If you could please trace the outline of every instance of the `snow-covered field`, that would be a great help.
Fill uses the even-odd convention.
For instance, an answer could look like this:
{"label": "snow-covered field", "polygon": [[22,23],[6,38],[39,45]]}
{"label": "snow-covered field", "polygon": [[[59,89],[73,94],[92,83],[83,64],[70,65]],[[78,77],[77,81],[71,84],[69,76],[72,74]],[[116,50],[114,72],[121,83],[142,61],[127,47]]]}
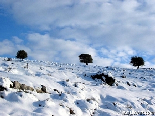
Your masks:
{"label": "snow-covered field", "polygon": [[[132,69],[113,67],[91,66],[86,66],[83,64],[79,65],[73,64],[62,64],[50,62],[42,61],[35,61],[27,60],[21,61],[14,59],[11,61],[4,61],[4,58],[0,58],[0,84],[1,88],[5,88],[6,90],[0,92],[0,116],[65,116],[113,116],[134,115],[132,114],[141,115],[155,115],[155,69]],[[99,80],[93,80],[90,76],[99,72],[103,72],[113,76],[116,80],[115,84],[111,86]],[[11,88],[10,87],[14,81],[18,81],[20,83],[34,88],[34,91]],[[37,93],[35,90],[41,88],[41,85],[45,85],[47,93]],[[28,62],[28,70],[26,66]]]}

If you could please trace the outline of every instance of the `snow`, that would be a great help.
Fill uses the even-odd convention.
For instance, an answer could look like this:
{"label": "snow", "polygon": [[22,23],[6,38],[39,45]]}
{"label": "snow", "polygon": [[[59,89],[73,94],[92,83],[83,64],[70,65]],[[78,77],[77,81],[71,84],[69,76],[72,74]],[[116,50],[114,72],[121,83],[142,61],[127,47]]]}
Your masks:
{"label": "snow", "polygon": [[[0,91],[0,116],[65,116],[119,116],[127,114],[134,115],[134,114],[139,115],[151,113],[149,115],[155,114],[155,94],[154,96],[155,88],[155,69],[150,68],[140,69],[134,69],[114,67],[90,66],[80,65],[65,63],[59,63],[44,61],[38,61],[26,60],[22,61],[15,59],[11,61],[5,61],[4,58],[0,58],[0,86],[6,88],[6,90]],[[41,89],[41,85],[45,86],[47,90],[47,93],[38,93],[34,90],[35,91],[25,90],[25,91],[18,89],[10,88],[14,81],[17,81],[22,84],[32,87],[36,89]],[[115,78],[116,82],[111,86],[105,83],[100,80],[93,80],[90,76],[98,73],[103,73],[111,77]],[[26,68],[27,62],[29,67]]]}
{"label": "snow", "polygon": [[10,78],[0,77],[0,85],[6,88],[7,88],[11,87],[9,86],[13,84],[12,83],[9,79]]}

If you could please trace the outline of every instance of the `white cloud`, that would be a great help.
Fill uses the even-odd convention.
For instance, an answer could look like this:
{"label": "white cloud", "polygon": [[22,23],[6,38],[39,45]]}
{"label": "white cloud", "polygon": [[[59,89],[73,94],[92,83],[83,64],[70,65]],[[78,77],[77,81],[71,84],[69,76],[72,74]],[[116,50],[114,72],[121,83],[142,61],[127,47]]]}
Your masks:
{"label": "white cloud", "polygon": [[16,36],[13,36],[13,41],[17,44],[19,44],[23,42],[24,41]]}
{"label": "white cloud", "polygon": [[9,55],[14,55],[12,53],[15,51],[14,44],[10,41],[6,39],[6,40],[1,41],[0,44],[1,48],[0,51],[0,55],[4,55],[8,54]]}
{"label": "white cloud", "polygon": [[123,1],[122,5],[122,9],[127,12],[130,13],[130,12],[133,13],[134,13],[134,12],[136,9],[140,4],[135,0],[126,0],[124,1]]}
{"label": "white cloud", "polygon": [[124,63],[116,62],[112,65],[116,67],[127,68],[135,68],[133,66],[128,63]]}
{"label": "white cloud", "polygon": [[129,62],[130,57],[136,55],[136,52],[132,49],[126,46],[126,47],[111,48],[110,49],[102,48],[101,51],[102,55],[108,58],[112,59],[117,62],[119,61],[120,62]]}
{"label": "white cloud", "polygon": [[[67,62],[78,62],[78,55],[81,53],[88,53],[92,55],[96,64],[115,65],[120,65],[127,66],[131,56],[135,55],[139,55],[145,56],[143,53],[147,54],[147,60],[155,55],[155,51],[154,47],[155,43],[154,39],[155,35],[154,30],[155,32],[155,15],[154,17],[155,10],[154,6],[155,2],[152,0],[111,0],[80,0],[76,1],[68,0],[58,0],[60,1],[52,0],[39,0],[35,1],[27,0],[17,0],[11,1],[1,0],[0,3],[2,4],[3,8],[13,15],[14,19],[20,24],[27,25],[31,28],[32,27],[35,33],[28,34],[27,40],[25,41],[26,45],[23,45],[21,39],[17,38],[14,38],[16,44],[14,49],[24,48],[24,49],[28,50],[31,57],[36,59],[43,60],[51,60]],[[41,34],[42,32],[46,31],[46,34]]]}
{"label": "white cloud", "polygon": [[[99,66],[111,66],[114,61],[113,59],[109,59],[109,58],[102,58],[102,57],[98,57],[98,56],[94,57],[94,60],[93,61],[95,63],[95,65],[99,65]],[[93,64],[94,65],[94,64]]]}
{"label": "white cloud", "polygon": [[58,61],[75,63],[79,62],[78,56],[82,53],[87,53],[92,55],[93,57],[96,54],[94,49],[84,44],[80,43],[76,41],[65,40],[61,39],[56,39],[49,36],[48,34],[42,35],[38,33],[33,33],[28,35],[28,42],[31,43],[29,46],[30,47],[32,51],[31,52],[33,58],[35,59],[44,60],[48,60],[53,61],[51,60],[57,61],[58,59]]}
{"label": "white cloud", "polygon": [[[48,34],[42,35],[38,33],[31,33],[33,34],[29,34],[27,40],[28,38],[28,42],[32,44],[28,46],[31,50],[30,55],[33,59],[44,60],[56,61],[61,62],[78,63],[79,63],[79,58],[78,56],[83,53],[86,53],[91,55],[93,59],[93,65],[97,65],[108,66],[113,64],[115,60],[115,59],[111,57],[109,58],[105,58],[101,56],[98,55],[98,52],[100,52],[100,50],[97,51],[95,48],[91,47],[86,44],[81,43],[77,41],[73,41],[60,39],[56,39],[49,36]],[[109,54],[111,54],[110,52]]]}

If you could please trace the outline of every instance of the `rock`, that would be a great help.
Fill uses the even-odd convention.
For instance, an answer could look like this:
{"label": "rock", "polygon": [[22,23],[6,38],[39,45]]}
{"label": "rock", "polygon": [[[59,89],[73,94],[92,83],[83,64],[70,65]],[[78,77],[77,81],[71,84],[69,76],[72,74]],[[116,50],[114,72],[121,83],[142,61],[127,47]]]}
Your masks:
{"label": "rock", "polygon": [[61,93],[56,89],[53,90],[56,91],[57,93]]}
{"label": "rock", "polygon": [[37,89],[39,88],[35,89],[37,93],[47,93],[46,88],[46,86],[42,85],[41,84],[41,89]]}
{"label": "rock", "polygon": [[25,84],[21,84],[20,87],[20,89],[24,91],[25,89],[26,91],[26,85]]}
{"label": "rock", "polygon": [[28,86],[26,86],[26,90],[34,91],[34,89],[32,87]]}
{"label": "rock", "polygon": [[45,93],[46,93],[46,87],[44,85],[40,85],[42,86],[41,90]]}
{"label": "rock", "polygon": [[125,78],[127,77],[124,75],[120,77]]}
{"label": "rock", "polygon": [[20,85],[21,85],[18,81],[14,81],[13,84],[13,88],[18,89],[20,89]]}
{"label": "rock", "polygon": [[0,91],[3,91],[8,89],[0,85]]}
{"label": "rock", "polygon": [[127,82],[127,85],[131,86],[129,82]]}
{"label": "rock", "polygon": [[[27,90],[34,91],[34,88],[26,85],[27,84],[22,84],[17,81],[11,82],[11,80],[9,84],[11,85],[7,88],[11,87],[9,88],[12,88],[25,91]],[[42,85],[41,84],[41,89],[36,89],[36,92],[39,93],[47,93],[46,86]],[[7,89],[4,85],[4,88],[2,84],[4,83],[2,83],[3,81],[3,79],[2,77],[1,79],[2,82],[0,83],[0,91],[8,90]],[[6,84],[5,83],[5,85],[6,85]]]}
{"label": "rock", "polygon": [[25,84],[21,84],[17,81],[14,81],[13,84],[14,85],[9,87],[16,89],[20,89],[24,91],[25,90],[35,91],[34,90],[34,88],[26,85]]}
{"label": "rock", "polygon": [[36,92],[39,93],[45,93],[40,89],[36,89]]}
{"label": "rock", "polygon": [[73,110],[70,108],[69,107],[70,114],[73,115],[75,114],[74,110]]}
{"label": "rock", "polygon": [[12,61],[12,58],[7,58],[7,61]]}

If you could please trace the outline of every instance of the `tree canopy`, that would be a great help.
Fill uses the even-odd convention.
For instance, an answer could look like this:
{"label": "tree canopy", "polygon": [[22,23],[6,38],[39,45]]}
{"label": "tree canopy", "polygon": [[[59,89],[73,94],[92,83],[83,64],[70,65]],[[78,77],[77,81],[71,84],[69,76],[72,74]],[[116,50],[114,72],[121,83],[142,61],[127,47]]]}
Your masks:
{"label": "tree canopy", "polygon": [[143,66],[144,65],[144,61],[142,57],[134,56],[132,57],[131,58],[130,64],[131,64],[136,67],[136,65],[138,70],[139,66]]}
{"label": "tree canopy", "polygon": [[28,57],[27,52],[26,52],[23,50],[19,50],[17,53],[16,59],[17,58],[22,59],[22,60]]}
{"label": "tree canopy", "polygon": [[79,54],[79,59],[81,63],[86,63],[87,66],[88,64],[89,63],[93,63],[93,59],[92,59],[91,55],[87,54],[81,54],[80,56]]}

